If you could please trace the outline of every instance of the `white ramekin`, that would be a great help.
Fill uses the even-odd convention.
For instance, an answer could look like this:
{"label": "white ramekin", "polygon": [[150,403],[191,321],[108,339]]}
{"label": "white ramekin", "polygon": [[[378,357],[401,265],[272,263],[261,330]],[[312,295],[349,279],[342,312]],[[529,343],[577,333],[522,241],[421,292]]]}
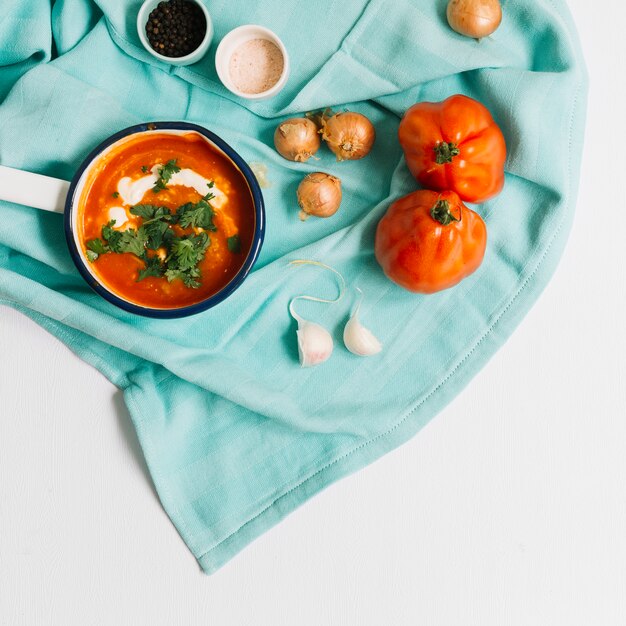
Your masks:
{"label": "white ramekin", "polygon": [[[228,90],[239,97],[250,100],[264,100],[272,97],[279,93],[285,85],[289,76],[289,59],[287,51],[283,43],[275,33],[265,27],[257,25],[242,25],[232,30],[224,36],[217,48],[215,62],[217,73],[221,81]],[[262,39],[269,40],[277,46],[283,55],[284,62],[283,71],[278,81],[268,90],[255,94],[241,92],[235,87],[230,78],[229,66],[230,58],[238,47],[253,39]]]}
{"label": "white ramekin", "polygon": [[181,57],[171,57],[158,53],[153,49],[148,40],[145,29],[150,14],[162,0],[145,0],[139,10],[137,18],[137,29],[140,40],[146,50],[154,57],[166,63],[179,66],[192,64],[198,62],[206,53],[211,43],[214,31],[212,21],[207,8],[201,0],[189,0],[199,6],[204,14],[207,26],[205,35],[199,46],[193,52]]}

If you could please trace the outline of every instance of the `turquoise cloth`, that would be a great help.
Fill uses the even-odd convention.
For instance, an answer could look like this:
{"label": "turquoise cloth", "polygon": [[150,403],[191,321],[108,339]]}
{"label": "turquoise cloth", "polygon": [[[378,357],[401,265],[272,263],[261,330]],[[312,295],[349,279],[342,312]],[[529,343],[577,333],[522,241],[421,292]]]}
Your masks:
{"label": "turquoise cloth", "polygon": [[[575,29],[563,0],[509,0],[504,3],[504,21],[495,35],[479,42],[459,36],[446,26],[444,0],[323,0],[304,2],[205,0],[215,22],[215,40],[207,57],[192,67],[176,68],[158,63],[140,47],[134,24],[140,0],[55,0],[7,0],[0,15],[0,164],[68,179],[95,144],[126,126],[152,120],[187,120],[204,125],[232,144],[247,160],[266,164],[272,187],[266,190],[267,234],[260,261],[244,286],[217,308],[185,320],[163,321],[140,318],[117,309],[92,292],[75,270],[65,245],[61,216],[0,202],[0,301],[29,315],[122,389],[162,504],[204,571],[213,572],[256,537],[328,484],[366,465],[412,437],[466,385],[513,331],[549,281],[564,247],[574,213],[584,125],[587,78]],[[486,103],[505,134],[509,152],[505,192],[479,209],[489,228],[489,245],[482,268],[455,288],[429,297],[409,294],[385,279],[373,256],[374,227],[392,200],[417,188],[405,165],[396,136],[402,111],[419,100],[439,101],[459,91]],[[279,33],[291,55],[292,74],[285,90],[276,99],[252,104],[236,99],[219,84],[213,64],[216,43],[229,29],[244,23],[260,23]],[[282,160],[271,145],[278,118],[328,106],[361,111],[375,122],[378,138],[372,154],[362,161],[337,163],[325,147],[317,161],[299,165]],[[288,260],[313,258],[333,266],[366,295],[360,318],[385,344],[383,354],[359,360],[345,350],[340,336],[355,294],[332,306],[301,301],[298,312],[332,330],[337,344],[331,360],[316,369],[298,367],[295,328],[287,309],[290,298],[303,292],[332,298],[336,291],[333,275],[312,267],[288,268]],[[299,222],[294,190],[305,171],[333,172],[343,180],[344,203],[332,219]]]}

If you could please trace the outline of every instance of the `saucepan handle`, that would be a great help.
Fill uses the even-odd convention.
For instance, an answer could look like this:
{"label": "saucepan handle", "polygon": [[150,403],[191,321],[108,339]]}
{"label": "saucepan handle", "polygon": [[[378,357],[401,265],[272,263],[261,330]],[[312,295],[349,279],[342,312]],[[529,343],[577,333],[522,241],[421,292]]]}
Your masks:
{"label": "saucepan handle", "polygon": [[3,200],[47,211],[63,213],[69,186],[68,182],[60,179],[16,169],[0,165],[0,200]]}

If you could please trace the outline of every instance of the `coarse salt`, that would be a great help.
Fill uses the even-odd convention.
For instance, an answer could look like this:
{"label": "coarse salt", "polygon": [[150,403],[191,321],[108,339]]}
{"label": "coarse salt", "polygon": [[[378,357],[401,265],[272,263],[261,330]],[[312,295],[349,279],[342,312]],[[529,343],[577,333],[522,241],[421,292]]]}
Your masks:
{"label": "coarse salt", "polygon": [[264,39],[258,38],[247,41],[236,48],[229,61],[229,74],[235,88],[242,93],[251,94],[258,94],[267,91],[277,83],[283,73],[284,65],[283,55],[279,48],[271,41]]}

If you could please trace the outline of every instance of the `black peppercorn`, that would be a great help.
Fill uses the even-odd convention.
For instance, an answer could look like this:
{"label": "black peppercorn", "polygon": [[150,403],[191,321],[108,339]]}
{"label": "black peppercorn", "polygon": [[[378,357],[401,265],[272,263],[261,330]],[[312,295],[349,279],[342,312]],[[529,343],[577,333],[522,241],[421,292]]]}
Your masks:
{"label": "black peppercorn", "polygon": [[160,2],[150,14],[145,29],[148,40],[152,48],[159,53],[173,58],[185,56],[194,51],[201,43],[206,33],[207,27],[205,15],[199,6],[191,0],[168,0]]}

